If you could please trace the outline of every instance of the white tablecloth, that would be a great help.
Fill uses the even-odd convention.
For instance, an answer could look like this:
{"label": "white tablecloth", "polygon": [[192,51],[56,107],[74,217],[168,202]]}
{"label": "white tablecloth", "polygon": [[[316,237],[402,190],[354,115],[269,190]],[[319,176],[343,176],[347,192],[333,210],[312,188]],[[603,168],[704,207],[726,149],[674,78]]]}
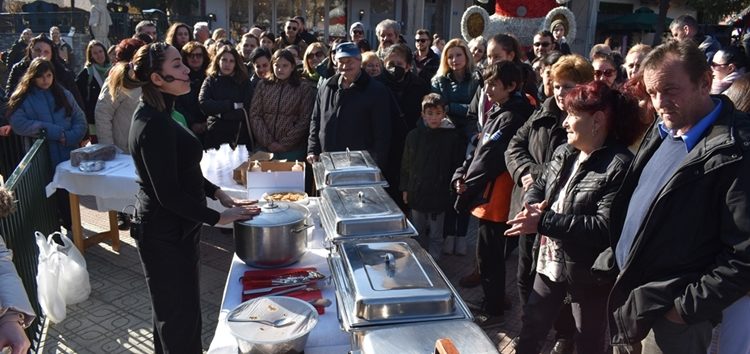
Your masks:
{"label": "white tablecloth", "polygon": [[[325,313],[319,317],[319,322],[309,335],[305,350],[305,354],[330,354],[347,353],[351,348],[350,335],[342,330],[338,322],[335,294],[335,287],[332,282],[322,287],[322,296],[331,301],[332,305],[326,308]],[[217,327],[208,352],[210,354],[237,354],[237,344],[224,321],[228,313],[241,303],[242,285],[239,278],[248,270],[257,270],[243,263],[235,254],[227,279]],[[315,220],[315,227],[312,231],[308,246],[308,251],[299,262],[289,267],[314,267],[330,278],[331,274],[326,258],[329,251],[323,247],[322,241],[325,237],[325,233],[320,226],[317,216],[317,207],[315,198],[311,198],[310,208]]]}
{"label": "white tablecloth", "polygon": [[[95,197],[97,210],[102,211],[114,210],[119,211],[129,205],[135,205],[139,186],[136,182],[137,177],[133,160],[129,154],[117,154],[114,160],[105,162],[105,167],[102,171],[94,172],[82,172],[76,167],[71,166],[70,161],[64,161],[57,166],[53,180],[47,187],[48,196],[54,192],[57,187],[78,195]],[[201,163],[202,172],[208,180],[220,187],[232,197],[244,199],[248,197],[245,186],[236,183],[232,178],[232,170],[248,159],[248,152],[242,145],[233,150],[225,144],[218,150],[212,149],[204,153]],[[222,212],[225,208],[217,201],[207,198],[209,207]]]}

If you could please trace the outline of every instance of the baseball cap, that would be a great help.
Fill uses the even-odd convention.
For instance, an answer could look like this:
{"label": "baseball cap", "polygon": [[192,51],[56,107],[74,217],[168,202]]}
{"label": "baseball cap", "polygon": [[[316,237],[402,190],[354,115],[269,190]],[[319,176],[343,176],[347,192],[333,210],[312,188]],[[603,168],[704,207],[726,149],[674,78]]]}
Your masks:
{"label": "baseball cap", "polygon": [[352,57],[361,58],[360,50],[357,45],[351,42],[344,42],[337,45],[335,49],[335,58],[337,59],[347,57]]}

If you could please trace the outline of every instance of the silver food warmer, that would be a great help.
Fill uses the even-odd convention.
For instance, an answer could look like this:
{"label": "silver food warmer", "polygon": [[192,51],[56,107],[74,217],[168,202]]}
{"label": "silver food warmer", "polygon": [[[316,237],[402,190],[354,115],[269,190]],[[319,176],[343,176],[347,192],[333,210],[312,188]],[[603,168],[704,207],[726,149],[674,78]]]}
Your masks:
{"label": "silver food warmer", "polygon": [[317,190],[322,190],[329,187],[341,186],[364,185],[371,185],[388,186],[388,182],[384,178],[379,168],[370,154],[366,151],[347,151],[333,152],[325,152],[320,154],[320,161],[313,165],[313,174]]}
{"label": "silver food warmer", "polygon": [[351,187],[335,187],[327,188],[321,191],[320,217],[322,225],[327,235],[327,240],[335,242],[350,239],[377,238],[396,238],[417,236],[417,231],[399,208],[382,187],[378,186],[353,186]]}
{"label": "silver food warmer", "polygon": [[336,292],[339,317],[344,330],[351,331],[384,325],[457,319],[472,320],[471,313],[441,270],[429,255],[413,238],[403,238],[398,240],[386,239],[347,240],[338,243],[336,251],[331,253],[328,259]]}
{"label": "silver food warmer", "polygon": [[433,353],[436,341],[445,338],[450,339],[452,343],[460,353],[483,354],[498,353],[496,346],[479,326],[469,320],[449,320],[445,321],[437,321],[380,327],[354,332],[352,336],[352,354],[408,353]]}

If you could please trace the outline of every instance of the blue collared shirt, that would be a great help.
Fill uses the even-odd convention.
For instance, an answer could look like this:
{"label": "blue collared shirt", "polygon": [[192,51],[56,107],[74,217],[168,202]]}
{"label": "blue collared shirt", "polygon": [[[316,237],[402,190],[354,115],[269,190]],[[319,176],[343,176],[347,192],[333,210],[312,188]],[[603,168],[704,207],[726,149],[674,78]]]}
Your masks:
{"label": "blue collared shirt", "polygon": [[[687,151],[689,152],[696,146],[706,130],[716,121],[721,111],[723,104],[720,99],[713,98],[715,106],[713,110],[708,115],[703,118],[685,134],[679,136],[685,144]],[[658,123],[659,133],[662,139],[669,135],[674,137],[674,131],[667,128],[663,122]]]}

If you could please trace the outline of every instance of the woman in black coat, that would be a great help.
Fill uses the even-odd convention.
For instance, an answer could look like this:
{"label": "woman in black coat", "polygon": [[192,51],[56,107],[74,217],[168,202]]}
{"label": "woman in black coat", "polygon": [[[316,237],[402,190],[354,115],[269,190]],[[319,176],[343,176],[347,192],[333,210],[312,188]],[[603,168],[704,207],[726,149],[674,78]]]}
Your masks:
{"label": "woman in black coat", "polygon": [[[138,250],[142,261],[152,302],[154,326],[154,353],[167,353],[202,354],[200,296],[198,275],[199,267],[199,239],[202,225],[227,224],[237,220],[248,219],[259,212],[258,208],[232,198],[203,177],[200,166],[202,147],[197,139],[172,119],[174,98],[189,92],[189,69],[182,64],[180,53],[176,48],[161,42],[157,42],[139,49],[130,63],[120,63],[113,69],[110,79],[116,87],[142,88],[142,100],[134,114],[129,137],[129,145],[136,168],[140,189],[138,193],[138,211],[142,219],[136,230]],[[219,200],[226,210],[220,213],[207,207],[206,197]]]}
{"label": "woman in black coat", "polygon": [[208,69],[207,76],[200,90],[199,101],[201,110],[208,116],[207,123],[207,129],[204,140],[204,148],[219,148],[221,144],[229,144],[233,147],[240,144],[251,145],[251,137],[249,130],[247,111],[252,97],[252,92],[246,68],[238,52],[230,46],[225,46],[219,49]]}
{"label": "woman in black coat", "polygon": [[203,83],[206,77],[206,71],[210,62],[207,50],[203,45],[195,41],[191,41],[182,46],[181,54],[183,63],[190,69],[190,93],[177,97],[175,104],[175,108],[178,112],[182,113],[185,118],[189,128],[203,141],[207,125],[207,116],[201,111],[200,106],[196,104],[199,100],[199,94]]}
{"label": "woman in black coat", "polygon": [[101,42],[92,39],[87,46],[86,51],[86,62],[84,67],[78,75],[76,79],[76,84],[78,89],[82,96],[84,103],[83,109],[86,116],[86,120],[88,124],[88,131],[93,143],[97,142],[95,136],[96,132],[95,125],[95,110],[99,94],[106,78],[109,72],[111,66],[107,50]]}
{"label": "woman in black coat", "polygon": [[556,149],[551,160],[546,166],[542,175],[531,186],[524,196],[525,209],[508,222],[512,227],[504,234],[511,237],[538,232],[540,248],[537,263],[537,272],[532,291],[522,317],[522,326],[517,348],[518,353],[538,353],[553,323],[550,319],[558,314],[567,294],[571,294],[573,313],[577,328],[576,348],[579,353],[606,353],[607,297],[615,278],[593,275],[591,268],[596,258],[609,247],[609,213],[612,200],[622,182],[632,157],[627,147],[637,137],[638,104],[634,98],[622,94],[599,81],[577,86],[566,95],[564,105],[568,115],[563,124],[567,134],[567,142]]}

